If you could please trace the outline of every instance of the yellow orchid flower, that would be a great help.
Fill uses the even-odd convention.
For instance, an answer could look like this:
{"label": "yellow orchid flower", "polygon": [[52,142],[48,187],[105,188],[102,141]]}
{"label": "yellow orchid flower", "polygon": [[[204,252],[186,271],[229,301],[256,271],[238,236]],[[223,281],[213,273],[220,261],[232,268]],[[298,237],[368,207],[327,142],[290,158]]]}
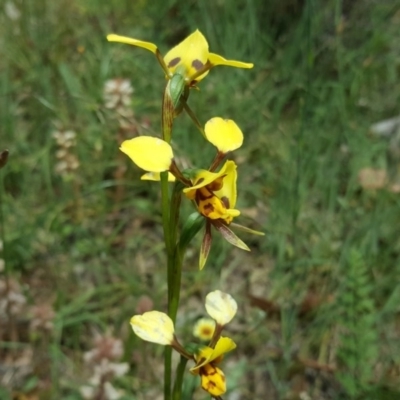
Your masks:
{"label": "yellow orchid flower", "polygon": [[200,31],[196,30],[180,43],[169,51],[163,59],[156,45],[152,43],[114,34],[109,34],[106,39],[111,42],[116,42],[123,43],[143,48],[155,54],[169,80],[176,72],[184,77],[186,85],[191,86],[205,77],[211,68],[218,65],[224,65],[239,68],[252,68],[254,64],[232,60],[228,60],[216,54],[209,52],[207,41]]}
{"label": "yellow orchid flower", "polygon": [[190,369],[191,373],[195,375],[200,375],[202,388],[213,396],[220,396],[226,392],[226,381],[225,376],[221,369],[214,365],[221,362],[224,354],[236,348],[236,345],[233,340],[227,337],[220,337],[214,348],[206,346],[200,349],[195,355],[196,365]]}
{"label": "yellow orchid flower", "polygon": [[237,193],[236,188],[236,180],[237,178],[236,165],[233,161],[227,160],[221,170],[217,173],[204,170],[199,170],[194,173],[191,179],[192,186],[182,189],[185,195],[196,203],[199,213],[206,218],[205,232],[200,252],[199,269],[203,269],[207,259],[211,246],[212,239],[211,234],[211,224],[216,228],[229,243],[244,250],[250,251],[247,245],[230,230],[228,226],[234,218],[240,215],[240,211],[234,208],[236,204]]}
{"label": "yellow orchid flower", "polygon": [[[244,250],[250,251],[248,247],[229,227],[235,217],[240,216],[240,211],[235,208],[237,196],[236,182],[237,178],[236,164],[228,159],[218,173],[206,170],[197,170],[189,172],[190,178],[183,174],[176,165],[173,159],[173,152],[171,147],[165,140],[147,136],[142,136],[124,141],[121,145],[120,149],[131,158],[134,163],[147,172],[141,179],[146,180],[160,180],[160,172],[168,171],[168,181],[174,181],[176,177],[187,187],[183,189],[184,194],[196,204],[199,213],[206,218],[205,233],[200,251],[199,268],[204,268],[211,246],[211,224],[215,227],[229,243]],[[229,137],[233,130],[231,137],[236,137],[224,148],[220,139],[214,140],[220,151],[215,159],[224,158],[224,151],[231,151],[239,146],[241,142],[241,131],[233,121],[223,120],[217,117],[211,123],[212,127],[208,129],[210,136],[215,138],[215,133],[221,125]],[[263,234],[240,226],[236,224],[231,224],[241,229],[252,233]]]}
{"label": "yellow orchid flower", "polygon": [[200,213],[207,218],[212,220],[221,219],[228,224],[232,222],[233,218],[239,215],[241,211],[234,209],[237,197],[236,186],[236,178],[237,180],[236,164],[229,159],[224,165],[219,172],[216,173],[205,170],[198,170],[192,180],[192,186],[183,190],[185,194],[190,200],[194,200]]}

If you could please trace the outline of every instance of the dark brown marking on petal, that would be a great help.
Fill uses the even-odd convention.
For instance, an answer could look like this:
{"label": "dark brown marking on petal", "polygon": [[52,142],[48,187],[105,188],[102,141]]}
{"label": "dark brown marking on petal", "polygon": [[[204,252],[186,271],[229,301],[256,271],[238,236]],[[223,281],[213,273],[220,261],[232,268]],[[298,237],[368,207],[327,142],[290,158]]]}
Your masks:
{"label": "dark brown marking on petal", "polygon": [[197,59],[192,61],[192,65],[196,71],[199,71],[202,67],[203,69],[204,64],[199,60]]}
{"label": "dark brown marking on petal", "polygon": [[223,175],[215,180],[206,186],[211,190],[214,191],[220,190],[223,186],[223,179],[228,175],[226,174]]}
{"label": "dark brown marking on petal", "polygon": [[225,196],[220,199],[228,210],[230,208],[230,204],[229,199]]}
{"label": "dark brown marking on petal", "polygon": [[170,68],[171,68],[177,65],[181,60],[181,58],[179,57],[177,57],[173,59],[168,63],[167,67]]}
{"label": "dark brown marking on petal", "polygon": [[208,215],[212,212],[214,211],[214,206],[212,204],[208,203],[208,204],[203,205],[203,209],[205,214]]}
{"label": "dark brown marking on petal", "polygon": [[204,201],[208,199],[210,199],[215,195],[212,192],[206,191],[197,190],[196,195],[196,200],[200,201]]}
{"label": "dark brown marking on petal", "polygon": [[204,178],[200,178],[196,183],[195,181],[195,185],[197,185],[203,182],[204,180]]}

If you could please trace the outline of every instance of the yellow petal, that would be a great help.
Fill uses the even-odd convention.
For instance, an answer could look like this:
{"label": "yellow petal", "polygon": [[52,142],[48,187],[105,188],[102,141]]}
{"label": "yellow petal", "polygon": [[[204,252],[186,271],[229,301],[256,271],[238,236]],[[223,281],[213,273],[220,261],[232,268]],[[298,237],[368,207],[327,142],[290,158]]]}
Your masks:
{"label": "yellow petal", "polygon": [[[160,173],[158,172],[148,172],[141,176],[141,180],[160,181]],[[168,181],[170,182],[174,182],[176,179],[174,175],[172,173],[168,172]]]}
{"label": "yellow petal", "polygon": [[220,396],[226,392],[226,381],[225,376],[221,369],[212,365],[208,364],[203,367],[201,373],[201,384],[202,388],[214,397]]}
{"label": "yellow petal", "polygon": [[173,157],[172,147],[166,142],[158,138],[146,136],[142,136],[136,138],[124,141],[121,145],[120,150],[126,154],[138,166],[146,171],[153,172],[160,172],[167,171],[171,164]]}
{"label": "yellow petal", "polygon": [[219,55],[218,55],[214,53],[209,53],[208,61],[214,66],[220,65],[224,65],[233,67],[240,68],[248,69],[253,68],[254,64],[252,63],[246,63],[234,60],[228,60]]}
{"label": "yellow petal", "polygon": [[243,133],[234,121],[227,119],[223,119],[219,117],[216,117],[211,119],[206,123],[205,128],[205,133],[207,140],[213,144],[220,152],[225,153],[238,149],[242,145],[243,141]]}
{"label": "yellow petal", "polygon": [[232,296],[219,290],[215,290],[217,291],[210,292],[206,297],[205,307],[208,313],[220,326],[224,326],[230,322],[236,314],[237,310],[237,304]]}
{"label": "yellow petal", "polygon": [[[229,204],[229,209],[234,209],[236,204],[237,196],[237,187],[236,183],[237,179],[237,165],[231,160],[227,160],[222,169],[226,175],[223,181],[223,185],[220,189],[215,191],[214,194],[220,198],[224,198],[228,200]],[[240,211],[239,213],[233,216],[240,215]],[[236,209],[234,212],[238,212]]]}
{"label": "yellow petal", "polygon": [[157,47],[154,43],[143,41],[132,38],[127,37],[114,34],[110,34],[108,35],[107,36],[107,40],[111,42],[117,42],[121,43],[128,44],[139,47],[144,48],[150,51],[156,55]]}
{"label": "yellow petal", "polygon": [[[178,67],[181,68],[183,67],[185,72],[185,78],[189,78],[202,68],[207,62],[209,54],[208,49],[208,44],[205,38],[198,29],[179,44],[169,51],[164,58],[164,60],[169,70],[174,73]],[[204,74],[200,77],[196,78],[197,81],[203,78],[207,74]]]}
{"label": "yellow petal", "polygon": [[236,348],[235,342],[231,339],[227,337],[223,337],[221,336],[218,341],[214,349],[213,349],[205,345],[195,356],[195,358],[198,363],[196,366],[190,369],[191,373],[197,374],[199,369],[205,365],[210,363],[220,357],[224,354]]}
{"label": "yellow petal", "polygon": [[174,334],[174,326],[172,320],[167,314],[157,311],[145,312],[143,315],[136,315],[131,318],[130,323],[136,335],[142,339],[151,342],[163,345],[169,345],[173,342]]}

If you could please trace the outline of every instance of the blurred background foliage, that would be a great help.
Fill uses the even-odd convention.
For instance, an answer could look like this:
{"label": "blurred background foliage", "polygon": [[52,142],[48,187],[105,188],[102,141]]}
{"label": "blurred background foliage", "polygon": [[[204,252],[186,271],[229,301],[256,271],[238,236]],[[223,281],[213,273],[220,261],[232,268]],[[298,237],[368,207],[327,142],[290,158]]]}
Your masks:
{"label": "blurred background foliage", "polygon": [[[217,67],[188,100],[202,122],[216,115],[234,119],[245,133],[245,145],[231,156],[239,163],[238,201],[242,222],[267,233],[264,238],[241,235],[253,251],[245,254],[216,238],[206,270],[197,272],[199,241],[194,242],[185,262],[182,299],[177,330],[183,341],[190,341],[192,324],[204,314],[203,298],[208,291],[219,288],[232,294],[239,304],[239,313],[229,332],[239,347],[225,362],[229,391],[224,399],[398,399],[400,379],[400,287],[400,174],[400,5],[398,0],[249,0],[189,1],[11,0],[0,2],[0,150],[10,149],[9,163],[0,171],[1,216],[0,279],[0,398],[5,399],[160,399],[162,391],[162,349],[139,341],[130,331],[128,321],[132,314],[152,309],[166,310],[166,286],[158,185],[139,180],[141,172],[117,149],[122,140],[143,134],[160,135],[161,96],[166,79],[150,52],[124,45],[106,43],[106,34],[115,33],[155,42],[163,54],[197,28],[207,37],[211,50],[228,58],[254,62],[255,68],[249,71]],[[174,146],[180,165],[206,167],[214,155],[184,114],[174,126]],[[207,399],[189,375],[185,384],[185,399]],[[185,204],[184,217],[192,210]]]}

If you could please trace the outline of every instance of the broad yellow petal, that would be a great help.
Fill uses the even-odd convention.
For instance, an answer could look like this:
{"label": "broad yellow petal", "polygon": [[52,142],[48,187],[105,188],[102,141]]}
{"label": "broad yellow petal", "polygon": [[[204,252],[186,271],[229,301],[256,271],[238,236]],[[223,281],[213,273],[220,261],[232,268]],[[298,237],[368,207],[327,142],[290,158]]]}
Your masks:
{"label": "broad yellow petal", "polygon": [[174,327],[173,322],[167,314],[157,311],[145,312],[143,315],[136,315],[131,318],[130,323],[135,334],[143,340],[163,345],[169,345],[173,342],[174,336]]}
{"label": "broad yellow petal", "polygon": [[[141,176],[141,180],[160,181],[160,173],[158,172],[148,172]],[[174,175],[172,173],[168,172],[168,181],[170,182],[174,182],[176,179]]]}
{"label": "broad yellow petal", "polygon": [[205,305],[207,312],[220,326],[224,326],[230,322],[236,314],[237,310],[237,304],[232,296],[219,290],[211,292],[206,296],[206,300]]}
{"label": "broad yellow petal", "polygon": [[227,119],[223,119],[219,117],[216,117],[211,119],[206,123],[205,128],[205,135],[208,141],[214,145],[220,152],[225,153],[238,149],[242,145],[243,141],[243,133],[234,121]]}
{"label": "broad yellow petal", "polygon": [[120,150],[126,154],[138,166],[146,171],[153,172],[160,172],[167,171],[171,164],[173,157],[173,152],[171,146],[166,142],[158,138],[146,136],[142,136],[136,138],[124,141],[121,145]]}
{"label": "broad yellow petal", "polygon": [[157,47],[154,43],[143,41],[136,39],[118,35],[114,34],[110,34],[108,35],[107,36],[107,40],[111,42],[117,42],[131,45],[147,49],[156,55]]}
{"label": "broad yellow petal", "polygon": [[[200,31],[196,30],[179,44],[169,51],[164,58],[164,60],[169,70],[173,73],[175,72],[177,68],[184,69],[185,78],[189,78],[201,69],[207,62],[209,54],[207,41]],[[203,74],[202,76],[197,78],[196,81],[202,78],[207,74]]]}
{"label": "broad yellow petal", "polygon": [[211,66],[224,65],[238,68],[242,68],[247,69],[253,68],[254,64],[252,63],[247,63],[234,60],[228,60],[221,56],[214,53],[209,53],[208,61],[213,65]]}

